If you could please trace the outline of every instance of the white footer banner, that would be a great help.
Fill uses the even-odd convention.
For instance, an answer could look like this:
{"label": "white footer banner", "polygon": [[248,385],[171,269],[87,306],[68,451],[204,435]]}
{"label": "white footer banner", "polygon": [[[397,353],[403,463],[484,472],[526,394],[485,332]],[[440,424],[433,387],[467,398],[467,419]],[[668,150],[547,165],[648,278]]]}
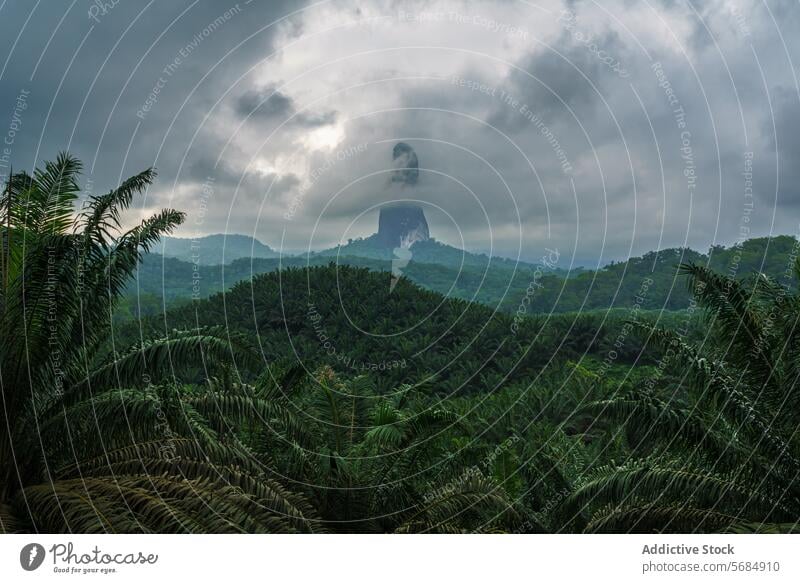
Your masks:
{"label": "white footer banner", "polygon": [[324,581],[328,583],[456,581],[460,582],[553,581],[759,581],[800,581],[800,536],[788,535],[8,535],[0,536],[0,581],[88,581],[139,582],[150,579],[167,581],[189,576],[194,581],[245,581],[257,576],[259,581]]}

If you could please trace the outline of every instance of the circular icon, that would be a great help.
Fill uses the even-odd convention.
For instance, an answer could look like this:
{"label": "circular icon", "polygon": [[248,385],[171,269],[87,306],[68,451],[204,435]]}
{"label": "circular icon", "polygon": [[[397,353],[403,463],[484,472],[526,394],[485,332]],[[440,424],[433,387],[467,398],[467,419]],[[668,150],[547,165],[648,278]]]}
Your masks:
{"label": "circular icon", "polygon": [[40,567],[45,558],[45,550],[43,546],[37,543],[30,543],[23,547],[20,553],[20,563],[23,569],[27,571],[33,571]]}

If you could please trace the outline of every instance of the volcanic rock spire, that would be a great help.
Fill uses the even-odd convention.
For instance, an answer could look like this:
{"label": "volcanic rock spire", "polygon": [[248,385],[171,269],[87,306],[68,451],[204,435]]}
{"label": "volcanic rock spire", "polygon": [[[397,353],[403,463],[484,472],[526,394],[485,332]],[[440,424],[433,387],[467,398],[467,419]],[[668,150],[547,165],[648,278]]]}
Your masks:
{"label": "volcanic rock spire", "polygon": [[[417,205],[405,203],[396,203],[381,208],[379,216],[379,224],[377,239],[381,246],[392,249],[392,272],[390,291],[392,291],[412,257],[411,247],[416,243],[430,238],[428,225],[422,208]],[[418,157],[412,147],[401,141],[394,146],[392,156],[394,169],[390,176],[390,191],[394,194],[398,194],[397,187],[403,189],[416,187],[419,175]]]}
{"label": "volcanic rock spire", "polygon": [[390,248],[407,248],[419,241],[424,241],[430,238],[429,229],[422,207],[411,204],[396,204],[381,208],[379,216],[378,239],[383,246]]}

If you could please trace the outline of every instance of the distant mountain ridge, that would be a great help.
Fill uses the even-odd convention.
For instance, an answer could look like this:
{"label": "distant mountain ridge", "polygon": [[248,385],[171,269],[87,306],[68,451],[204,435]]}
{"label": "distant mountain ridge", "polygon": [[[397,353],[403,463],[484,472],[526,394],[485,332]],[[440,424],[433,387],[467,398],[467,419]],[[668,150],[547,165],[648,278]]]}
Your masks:
{"label": "distant mountain ridge", "polygon": [[[782,285],[796,285],[794,277],[786,278],[786,273],[791,271],[798,244],[792,236],[751,239],[732,247],[714,246],[706,254],[687,248],[664,249],[592,270],[578,269],[567,270],[560,266],[556,252],[551,253],[549,264],[535,264],[470,252],[439,242],[430,236],[427,222],[420,206],[407,205],[388,205],[378,220],[378,232],[327,250],[295,255],[280,254],[251,237],[240,235],[213,235],[196,239],[167,238],[164,244],[165,256],[158,256],[161,246],[156,246],[140,267],[136,284],[130,290],[169,302],[203,298],[228,289],[238,281],[251,279],[254,275],[292,267],[348,265],[385,273],[387,288],[399,277],[405,277],[420,286],[447,296],[478,302],[503,312],[542,313],[630,307],[636,302],[646,309],[680,310],[688,307],[690,298],[684,279],[678,273],[678,263],[695,262],[740,279],[761,271],[779,280]],[[399,250],[407,252],[408,260],[396,269]]]}
{"label": "distant mountain ridge", "polygon": [[[443,253],[462,253],[432,240],[416,243],[414,257],[403,270],[403,277],[420,286],[447,296],[477,302],[501,311],[527,314],[619,308],[630,309],[634,304],[648,310],[681,310],[690,306],[690,297],[685,278],[678,273],[678,263],[691,262],[708,266],[719,273],[735,275],[736,279],[747,278],[758,272],[766,273],[783,285],[795,287],[797,282],[794,276],[787,276],[787,266],[791,268],[797,255],[798,241],[790,236],[750,239],[740,245],[729,247],[715,246],[705,253],[683,248],[666,249],[605,266],[601,269],[566,272],[558,269],[544,270],[537,266],[493,258],[488,269],[488,256],[468,254],[464,267],[454,269],[426,261],[428,253],[441,259]],[[237,260],[228,265],[203,266],[199,271],[191,263],[152,254],[146,256],[137,273],[137,281],[129,287],[132,306],[146,300],[150,303],[149,312],[156,313],[166,304],[206,297],[231,288],[236,282],[250,280],[256,275],[281,269],[326,266],[331,263],[360,267],[383,273],[386,289],[390,288],[392,262],[384,258],[368,258],[343,254],[338,257],[322,255]]]}
{"label": "distant mountain ridge", "polygon": [[[292,263],[302,258],[341,257],[360,258],[390,262],[397,259],[397,249],[409,249],[414,262],[440,266],[456,271],[468,267],[479,269],[498,267],[523,270],[536,266],[531,263],[466,251],[438,241],[432,236],[423,210],[418,204],[392,204],[381,208],[378,218],[377,232],[368,237],[351,240],[346,244],[327,249],[294,255],[287,253],[281,253],[251,236],[236,234],[216,234],[195,238],[166,237],[152,249],[151,253],[192,263],[207,265],[228,265],[240,259],[274,259],[281,258]],[[313,263],[320,264],[319,259],[313,259]]]}
{"label": "distant mountain ridge", "polygon": [[194,263],[199,263],[205,265],[213,265],[228,264],[238,259],[247,258],[274,258],[280,255],[267,245],[250,236],[238,234],[213,234],[201,237],[193,238],[164,237],[159,245],[155,246],[151,251],[160,255]]}
{"label": "distant mountain ridge", "polygon": [[[392,261],[398,258],[398,249],[410,249],[411,261],[445,268],[456,271],[468,268],[483,270],[497,268],[522,270],[533,269],[538,267],[532,263],[467,251],[438,241],[431,235],[424,212],[420,206],[409,204],[397,204],[383,207],[379,213],[378,231],[369,237],[353,239],[344,244],[328,249],[311,253],[310,257],[356,257],[384,261]],[[562,271],[556,267],[555,272]]]}

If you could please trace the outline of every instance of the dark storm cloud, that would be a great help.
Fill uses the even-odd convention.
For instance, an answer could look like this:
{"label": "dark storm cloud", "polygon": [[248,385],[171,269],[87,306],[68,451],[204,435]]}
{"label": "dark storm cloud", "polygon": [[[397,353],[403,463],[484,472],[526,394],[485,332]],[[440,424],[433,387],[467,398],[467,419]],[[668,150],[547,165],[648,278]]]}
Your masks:
{"label": "dark storm cloud", "polygon": [[265,196],[268,191],[271,197],[280,197],[285,194],[294,190],[300,183],[300,179],[293,174],[279,175],[273,173],[269,174],[248,173],[239,187],[244,196],[259,200]]}
{"label": "dark storm cloud", "polygon": [[299,185],[300,179],[293,174],[278,175],[274,173],[244,172],[236,168],[225,160],[198,156],[186,165],[180,176],[181,181],[191,183],[200,184],[212,181],[217,188],[237,188],[246,192],[252,191],[262,197],[267,190],[277,194],[287,192]]}
{"label": "dark storm cloud", "polygon": [[[543,116],[550,118],[564,116],[567,106],[577,113],[593,113],[598,101],[596,89],[592,88],[592,82],[599,83],[601,63],[583,46],[578,46],[568,40],[565,33],[555,47],[538,51],[515,65],[519,68],[512,69],[504,86],[510,96],[524,103]],[[516,131],[525,127],[519,124],[518,111],[504,103],[498,103],[487,119],[488,122],[507,131]],[[616,35],[606,35],[599,43],[608,42],[612,48],[606,49],[610,52],[615,48],[620,53],[620,47],[616,41]]]}
{"label": "dark storm cloud", "polygon": [[237,100],[236,105],[236,109],[240,116],[244,117],[249,116],[285,119],[295,111],[292,99],[274,88],[270,87],[262,91],[248,91]]}
{"label": "dark storm cloud", "polygon": [[30,3],[5,3],[0,13],[0,45],[9,60],[0,80],[3,103],[13,103],[20,90],[30,91],[29,106],[24,115],[23,128],[12,147],[16,167],[32,168],[39,160],[52,158],[60,150],[68,149],[85,161],[86,175],[97,189],[111,188],[121,177],[152,165],[159,167],[158,189],[167,187],[178,177],[181,162],[216,157],[224,139],[192,140],[196,131],[214,115],[216,102],[248,68],[270,53],[270,45],[278,28],[269,25],[300,6],[295,0],[243,3],[198,0],[176,2],[120,3],[97,10],[94,2],[80,1],[71,6],[66,2]]}
{"label": "dark storm cloud", "polygon": [[333,124],[337,119],[336,111],[315,112],[299,111],[293,99],[273,86],[269,86],[259,90],[247,91],[236,100],[235,108],[238,115],[243,118],[270,120],[279,122],[290,121],[292,125],[310,128]]}
{"label": "dark storm cloud", "polygon": [[199,182],[203,182],[207,180],[211,177],[219,184],[234,186],[241,180],[241,173],[224,160],[221,160],[211,156],[202,155],[198,155],[188,162],[182,174],[182,178],[192,181]]}

